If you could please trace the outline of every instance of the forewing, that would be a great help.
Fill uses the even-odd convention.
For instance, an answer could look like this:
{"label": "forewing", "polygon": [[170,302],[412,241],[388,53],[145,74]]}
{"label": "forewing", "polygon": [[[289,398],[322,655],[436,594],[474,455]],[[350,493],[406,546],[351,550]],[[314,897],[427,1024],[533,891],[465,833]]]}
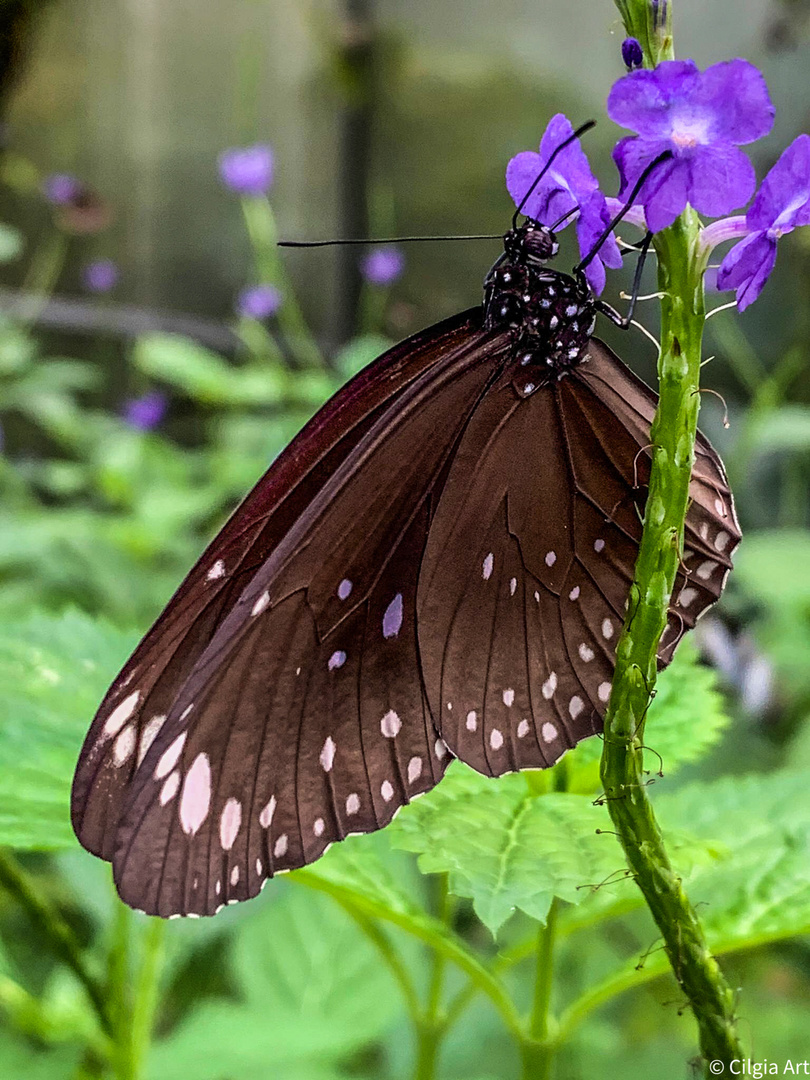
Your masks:
{"label": "forewing", "polygon": [[129,783],[162,728],[180,690],[216,632],[256,574],[330,478],[382,416],[419,376],[431,370],[441,356],[469,346],[479,332],[480,313],[466,312],[404,342],[379,358],[333,397],[273,464],[199,559],[166,608],[122,670],[102,702],[85,740],[73,783],[72,816],[75,833],[86,848],[103,858],[112,859],[115,837]]}
{"label": "forewing", "polygon": [[[427,695],[439,728],[451,751],[479,771],[491,774],[552,764],[566,749],[601,727],[615,664],[615,651],[638,550],[650,460],[649,429],[656,398],[602,343],[592,341],[591,359],[566,377],[520,400],[510,385],[508,372],[471,419],[456,454],[432,525],[421,572],[417,607],[420,651]],[[722,467],[710,445],[700,436],[685,535],[685,571],[680,571],[667,633],[658,656],[662,666],[668,661],[683,631],[719,595],[739,533]]]}
{"label": "forewing", "polygon": [[269,875],[314,861],[336,839],[382,827],[409,798],[433,786],[443,771],[447,751],[432,723],[419,678],[415,613],[417,578],[435,504],[457,444],[505,355],[507,338],[470,332],[401,392],[358,441],[280,539],[216,631],[172,703],[167,720],[130,783],[126,807],[118,829],[113,864],[118,892],[131,905],[158,915],[212,913],[223,903],[253,897]]}

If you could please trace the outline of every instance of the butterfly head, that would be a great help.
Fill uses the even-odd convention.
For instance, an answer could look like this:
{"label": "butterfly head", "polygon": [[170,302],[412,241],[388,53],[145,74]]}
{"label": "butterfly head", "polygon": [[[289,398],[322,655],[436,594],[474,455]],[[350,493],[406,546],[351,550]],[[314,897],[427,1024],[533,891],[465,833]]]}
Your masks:
{"label": "butterfly head", "polygon": [[530,266],[541,266],[558,254],[559,246],[555,234],[551,229],[528,218],[522,225],[507,232],[504,237],[504,247],[507,257],[514,262]]}

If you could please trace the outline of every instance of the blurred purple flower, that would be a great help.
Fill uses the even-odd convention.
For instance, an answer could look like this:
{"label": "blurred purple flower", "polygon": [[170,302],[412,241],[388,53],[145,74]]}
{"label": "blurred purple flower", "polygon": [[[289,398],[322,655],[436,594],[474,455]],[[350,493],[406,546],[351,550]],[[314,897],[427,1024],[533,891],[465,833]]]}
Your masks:
{"label": "blurred purple flower", "polygon": [[628,37],[622,43],[621,50],[623,62],[628,69],[632,70],[641,66],[643,62],[643,54],[641,46],[638,40],[633,37]]}
{"label": "blurred purple flower", "polygon": [[272,185],[274,173],[274,157],[271,147],[266,144],[256,144],[248,147],[227,149],[219,155],[219,171],[220,177],[225,186],[237,194],[257,196],[266,194]]}
{"label": "blurred purple flower", "polygon": [[133,428],[145,431],[155,428],[163,419],[167,410],[167,400],[165,394],[159,391],[151,391],[139,397],[131,399],[125,404],[123,413],[125,421]]}
{"label": "blurred purple flower", "polygon": [[259,320],[264,320],[276,314],[282,302],[282,294],[277,288],[271,285],[258,285],[244,288],[239,294],[236,304],[236,309],[239,315]]}
{"label": "blurred purple flower", "polygon": [[99,259],[86,264],[82,270],[82,280],[85,288],[89,291],[95,293],[106,293],[113,289],[119,280],[119,271],[117,266],[111,259]]}
{"label": "blurred purple flower", "polygon": [[745,222],[750,234],[730,250],[721,263],[717,278],[718,289],[736,289],[738,309],[743,310],[756,300],[775,264],[778,238],[798,227],[810,224],[810,136],[803,134],[798,136],[782,154],[765,178],[753,203],[746,215]]}
{"label": "blurred purple flower", "polygon": [[81,182],[73,176],[68,174],[52,174],[43,179],[42,190],[45,198],[54,205],[61,206],[73,203],[80,195],[83,189]]}
{"label": "blurred purple flower", "polygon": [[393,247],[377,247],[364,256],[361,262],[361,273],[366,282],[372,285],[382,287],[389,286],[399,278],[404,271],[405,261],[404,256],[401,251]]}
{"label": "blurred purple flower", "polygon": [[649,228],[657,232],[673,223],[689,202],[698,211],[712,217],[727,214],[746,203],[754,192],[756,181],[753,166],[738,146],[755,141],[772,129],[774,111],[762,73],[749,62],[739,59],[712,65],[702,74],[693,61],[664,61],[654,70],[638,70],[619,79],[610,91],[606,108],[613,121],[639,134],[619,140],[613,155],[622,178],[620,196],[630,189],[647,166],[667,150],[674,156],[657,167],[643,186],[638,200],[644,207]]}
{"label": "blurred purple flower", "polygon": [[[533,190],[522,211],[528,217],[550,228],[567,214],[577,215],[577,237],[582,257],[588,255],[610,219],[606,201],[579,142],[575,140],[555,157],[551,167]],[[506,181],[508,190],[516,205],[520,204],[556,148],[574,132],[572,126],[564,114],[556,114],[549,123],[542,139],[538,152],[524,151],[512,158],[507,166]],[[621,255],[612,233],[584,272],[590,284],[598,295],[605,285],[605,265],[616,269],[622,265]]]}

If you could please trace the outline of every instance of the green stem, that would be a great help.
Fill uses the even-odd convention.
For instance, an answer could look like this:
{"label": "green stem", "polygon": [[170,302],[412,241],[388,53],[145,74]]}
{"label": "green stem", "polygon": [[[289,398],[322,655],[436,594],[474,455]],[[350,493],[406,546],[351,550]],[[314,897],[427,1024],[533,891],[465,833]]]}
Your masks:
{"label": "green stem", "polygon": [[109,1036],[114,1036],[114,1030],[101,981],[92,973],[85,961],[81,944],[70,926],[53,906],[38,893],[34,884],[8,849],[0,849],[0,883],[24,909],[33,923],[42,933],[54,952],[73,972],[85,990],[94,1008],[103,1029]]}
{"label": "green stem", "polygon": [[112,936],[107,961],[107,974],[106,997],[113,1027],[116,1033],[115,1040],[114,1065],[115,1073],[119,1080],[132,1080],[129,1016],[131,1011],[130,990],[130,926],[132,911],[116,899],[112,923]]}
{"label": "green stem", "polygon": [[15,313],[18,320],[25,326],[30,326],[36,321],[54,290],[64,265],[68,246],[68,237],[62,232],[57,230],[49,233],[35,250],[25,275],[21,289],[26,298]]}
{"label": "green stem", "polygon": [[140,965],[136,974],[133,991],[129,1044],[131,1053],[131,1080],[138,1080],[143,1075],[146,1058],[151,1041],[159,995],[159,981],[163,963],[166,921],[156,918],[150,918],[143,932]]}
{"label": "green stem", "polygon": [[438,920],[422,914],[418,915],[392,908],[344,885],[336,883],[310,869],[295,871],[292,880],[327,894],[340,901],[348,901],[364,914],[387,921],[399,927],[440,953],[467,975],[475,986],[490,999],[511,1034],[522,1041],[524,1034],[520,1016],[505,988],[469,950],[461,940]]}
{"label": "green stem", "polygon": [[538,929],[534,994],[528,1029],[528,1036],[522,1047],[522,1080],[547,1080],[551,1076],[557,1043],[551,1028],[557,1026],[553,1023],[550,1011],[553,976],[553,958],[560,901],[555,897],[552,901],[545,924]]}
{"label": "green stem", "polygon": [[281,288],[283,295],[282,302],[277,315],[278,324],[293,354],[305,365],[322,368],[325,364],[323,356],[311,332],[295,297],[292,284],[278,250],[277,243],[278,238],[275,217],[269,200],[264,197],[244,197],[241,201],[248,234],[254,253],[257,277],[261,284],[271,284]]}
{"label": "green stem", "polygon": [[[417,1029],[417,1059],[415,1071],[415,1080],[433,1080],[441,1042],[448,1029],[447,1020],[442,1004],[447,959],[444,954],[434,949],[431,955],[431,971],[426,1008]],[[437,905],[438,917],[449,932],[452,932],[452,920],[455,907],[454,899],[449,889],[448,876],[443,874],[438,877],[439,892]]]}

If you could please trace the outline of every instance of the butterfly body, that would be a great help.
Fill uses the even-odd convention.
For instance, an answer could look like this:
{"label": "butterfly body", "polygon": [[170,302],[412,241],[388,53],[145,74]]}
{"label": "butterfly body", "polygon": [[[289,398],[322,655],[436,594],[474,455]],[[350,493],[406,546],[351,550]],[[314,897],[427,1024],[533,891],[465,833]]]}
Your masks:
{"label": "butterfly body", "polygon": [[515,378],[515,389],[524,397],[553,379],[558,379],[584,360],[596,319],[595,299],[583,276],[576,278],[548,267],[545,263],[557,253],[557,244],[551,230],[529,224],[509,231],[505,237],[505,252],[486,276],[484,306],[486,326],[493,329],[508,329],[514,343],[514,350],[521,368]]}
{"label": "butterfly body", "polygon": [[[85,847],[112,862],[118,891],[130,905],[157,915],[212,914],[224,903],[250,898],[273,874],[311,863],[335,840],[386,826],[401,805],[437,784],[453,754],[487,775],[551,765],[580,740],[599,730],[609,696],[615,656],[641,533],[655,397],[591,331],[597,303],[583,281],[548,268],[557,243],[549,230],[523,228],[506,234],[504,255],[486,278],[484,307],[469,310],[392,348],[337,393],[277,460],[206,550],[107,693],[88,734],[73,783],[73,826]],[[683,633],[720,595],[740,535],[721,462],[703,437],[698,438],[683,558],[658,659],[666,665]]]}

